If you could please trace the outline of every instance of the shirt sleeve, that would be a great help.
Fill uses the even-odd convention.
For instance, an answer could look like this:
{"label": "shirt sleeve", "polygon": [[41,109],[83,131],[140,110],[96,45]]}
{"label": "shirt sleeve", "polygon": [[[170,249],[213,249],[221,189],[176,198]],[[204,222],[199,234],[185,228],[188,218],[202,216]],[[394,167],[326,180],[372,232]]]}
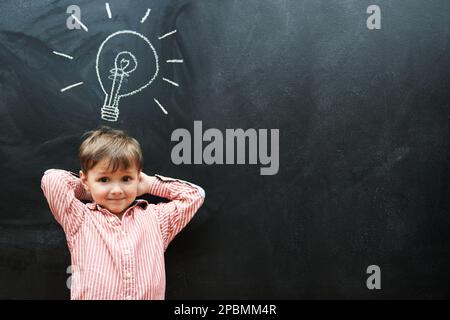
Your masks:
{"label": "shirt sleeve", "polygon": [[73,236],[78,230],[84,218],[85,206],[79,199],[83,199],[87,196],[79,178],[72,173],[67,171],[56,169],[50,169],[44,172],[41,182],[41,188],[46,198],[52,213],[57,221],[63,228],[67,236]]}
{"label": "shirt sleeve", "polygon": [[153,206],[156,210],[164,245],[164,250],[166,250],[169,244],[173,239],[188,223],[204,202],[205,196],[205,191],[201,187],[186,181],[155,175],[156,178],[150,187],[149,193],[164,198],[172,200],[167,203],[161,203]]}

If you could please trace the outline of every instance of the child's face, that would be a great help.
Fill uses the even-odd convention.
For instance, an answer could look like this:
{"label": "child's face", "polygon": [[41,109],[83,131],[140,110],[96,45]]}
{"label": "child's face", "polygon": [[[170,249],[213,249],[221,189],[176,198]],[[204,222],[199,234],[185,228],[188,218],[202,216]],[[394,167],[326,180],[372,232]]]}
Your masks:
{"label": "child's face", "polygon": [[136,198],[140,179],[140,173],[137,167],[133,165],[126,169],[120,169],[113,173],[107,169],[108,163],[107,159],[103,159],[98,164],[88,171],[87,175],[80,171],[80,178],[85,189],[90,192],[94,201],[98,204],[107,209],[112,213],[117,214],[122,214]]}

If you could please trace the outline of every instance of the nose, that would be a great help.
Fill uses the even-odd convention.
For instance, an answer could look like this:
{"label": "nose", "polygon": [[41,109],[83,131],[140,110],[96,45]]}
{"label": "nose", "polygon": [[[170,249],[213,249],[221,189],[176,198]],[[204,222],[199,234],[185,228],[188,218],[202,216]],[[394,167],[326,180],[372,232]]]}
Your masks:
{"label": "nose", "polygon": [[119,195],[123,193],[123,191],[120,185],[118,184],[114,184],[111,189],[110,192],[112,195]]}

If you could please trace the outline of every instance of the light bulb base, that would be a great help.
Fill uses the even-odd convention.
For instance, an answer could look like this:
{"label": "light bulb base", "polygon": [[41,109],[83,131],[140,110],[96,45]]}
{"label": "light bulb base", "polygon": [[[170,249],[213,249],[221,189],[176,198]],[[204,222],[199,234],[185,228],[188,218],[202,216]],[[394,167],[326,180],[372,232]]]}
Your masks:
{"label": "light bulb base", "polygon": [[115,122],[118,120],[119,114],[119,110],[117,107],[113,106],[104,105],[101,110],[101,115],[102,119],[108,121]]}

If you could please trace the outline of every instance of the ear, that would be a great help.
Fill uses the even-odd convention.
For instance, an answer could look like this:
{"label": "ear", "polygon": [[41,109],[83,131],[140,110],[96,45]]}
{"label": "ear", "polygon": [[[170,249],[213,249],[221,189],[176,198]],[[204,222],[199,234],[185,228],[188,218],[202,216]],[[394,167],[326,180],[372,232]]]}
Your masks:
{"label": "ear", "polygon": [[81,169],[79,172],[80,180],[83,186],[86,191],[89,191],[89,186],[87,182],[87,177],[83,172]]}

